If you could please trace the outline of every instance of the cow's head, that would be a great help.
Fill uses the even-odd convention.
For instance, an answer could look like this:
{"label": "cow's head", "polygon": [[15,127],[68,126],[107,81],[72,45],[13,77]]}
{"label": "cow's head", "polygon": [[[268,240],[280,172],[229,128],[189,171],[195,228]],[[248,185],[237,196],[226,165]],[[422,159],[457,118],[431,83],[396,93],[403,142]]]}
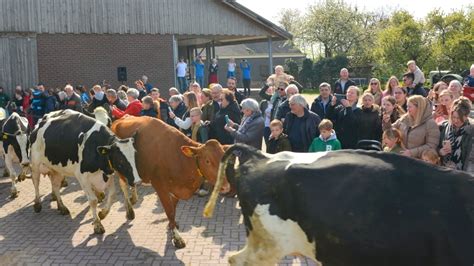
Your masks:
{"label": "cow's head", "polygon": [[[233,144],[230,148],[226,150],[222,158],[219,166],[217,180],[210,198],[208,202],[205,207],[203,215],[206,217],[211,217],[214,209],[219,191],[226,185],[230,188],[230,184],[231,185],[236,188],[238,185],[240,174],[236,174],[234,169],[237,157],[239,160],[239,164],[241,165],[251,160],[258,161],[267,158],[262,152],[253,147],[249,146],[245,144]],[[227,175],[227,178],[223,177]]]}
{"label": "cow's head", "polygon": [[30,162],[29,160],[28,153],[29,144],[28,141],[29,128],[27,119],[18,115],[17,113],[13,113],[12,115],[7,118],[3,124],[1,134],[5,155],[8,151],[8,147],[11,145],[20,162],[23,167],[28,167]]}
{"label": "cow's head", "polygon": [[[218,141],[214,140],[209,140],[204,144],[197,147],[189,146],[182,146],[181,149],[184,155],[188,157],[196,159],[196,165],[200,173],[208,180],[210,184],[215,185],[217,179],[217,175],[220,161],[225,151],[228,147],[221,145]],[[228,192],[230,187],[226,181],[223,181],[226,183],[221,191],[224,193]]]}
{"label": "cow's head", "polygon": [[105,146],[101,146],[97,147],[97,150],[101,156],[106,156],[112,168],[126,178],[130,186],[140,182],[140,177],[139,177],[136,165],[136,151],[134,147],[134,138],[127,138],[125,139],[117,139],[111,145]]}

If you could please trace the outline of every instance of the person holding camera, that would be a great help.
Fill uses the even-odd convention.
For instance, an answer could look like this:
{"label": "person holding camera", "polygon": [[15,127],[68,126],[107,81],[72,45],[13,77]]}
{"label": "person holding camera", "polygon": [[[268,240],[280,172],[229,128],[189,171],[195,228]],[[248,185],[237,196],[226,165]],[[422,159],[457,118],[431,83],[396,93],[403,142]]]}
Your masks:
{"label": "person holding camera", "polygon": [[337,104],[337,97],[333,96],[326,116],[334,123],[336,134],[341,143],[342,149],[355,149],[358,141],[359,141],[359,133],[357,129],[359,125],[362,111],[357,105],[360,92],[359,88],[355,86],[350,86],[346,92],[346,96],[340,100],[340,104]]}

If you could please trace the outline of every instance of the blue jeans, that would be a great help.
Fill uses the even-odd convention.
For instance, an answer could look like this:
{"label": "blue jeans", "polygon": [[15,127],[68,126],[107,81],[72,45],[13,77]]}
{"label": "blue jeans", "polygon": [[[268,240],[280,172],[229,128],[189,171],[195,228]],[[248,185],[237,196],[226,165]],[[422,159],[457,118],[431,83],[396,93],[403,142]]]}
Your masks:
{"label": "blue jeans", "polygon": [[178,77],[179,90],[181,94],[182,93],[186,92],[187,88],[187,82],[186,77]]}
{"label": "blue jeans", "polygon": [[196,82],[199,83],[200,87],[203,88],[204,82],[204,77],[197,77],[196,75]]}
{"label": "blue jeans", "polygon": [[227,78],[234,77],[235,77],[235,71],[228,71],[227,74]]}

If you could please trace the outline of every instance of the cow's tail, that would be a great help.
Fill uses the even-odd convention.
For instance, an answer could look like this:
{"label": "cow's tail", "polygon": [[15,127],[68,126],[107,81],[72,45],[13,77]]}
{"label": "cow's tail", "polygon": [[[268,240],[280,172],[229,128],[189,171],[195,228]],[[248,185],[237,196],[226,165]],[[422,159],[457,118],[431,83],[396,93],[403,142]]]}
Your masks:
{"label": "cow's tail", "polygon": [[[235,159],[236,155],[229,151],[233,148],[232,147],[226,152],[225,152],[223,157],[219,166],[217,179],[212,193],[209,200],[204,209],[203,214],[204,217],[208,218],[212,217],[219,193],[224,183],[225,174],[229,161],[234,162],[235,162]],[[233,168],[233,162],[232,164],[231,162],[232,166]]]}

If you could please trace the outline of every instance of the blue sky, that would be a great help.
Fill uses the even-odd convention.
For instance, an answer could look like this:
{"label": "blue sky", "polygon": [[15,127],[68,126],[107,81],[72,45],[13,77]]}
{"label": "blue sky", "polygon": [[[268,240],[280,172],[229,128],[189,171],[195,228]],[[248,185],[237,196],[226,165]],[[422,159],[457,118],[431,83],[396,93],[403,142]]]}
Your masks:
{"label": "blue sky", "polygon": [[[371,10],[371,11],[376,10],[384,9],[388,11],[395,9],[402,8],[408,10],[412,10],[413,15],[418,18],[423,18],[431,9],[440,8],[446,12],[450,12],[454,8],[459,10],[462,6],[466,6],[473,1],[465,0],[417,0],[419,1],[408,0],[345,0],[345,2],[351,5],[355,5],[362,9]],[[310,4],[318,2],[317,0],[236,0],[240,3],[275,23],[278,21],[278,11],[287,8],[296,8],[302,11]]]}

